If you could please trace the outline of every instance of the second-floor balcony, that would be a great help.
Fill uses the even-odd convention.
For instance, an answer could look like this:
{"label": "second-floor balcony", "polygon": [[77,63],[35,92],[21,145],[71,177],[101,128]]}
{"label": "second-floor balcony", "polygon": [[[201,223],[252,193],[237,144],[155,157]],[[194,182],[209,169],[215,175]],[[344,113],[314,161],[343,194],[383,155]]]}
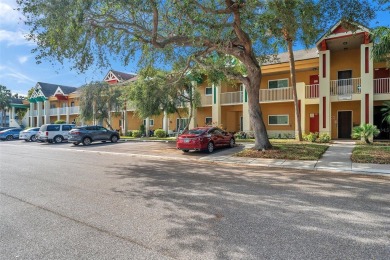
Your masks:
{"label": "second-floor balcony", "polygon": [[361,92],[361,78],[351,78],[349,79],[331,80],[330,83],[330,95],[333,96],[341,95],[360,94]]}
{"label": "second-floor balcony", "polygon": [[220,96],[221,100],[221,104],[225,105],[230,104],[242,104],[243,100],[243,93],[242,91],[239,91],[235,92],[229,92],[221,93]]}
{"label": "second-floor balcony", "polygon": [[201,106],[211,106],[212,104],[212,95],[201,95]]}
{"label": "second-floor balcony", "polygon": [[293,91],[292,87],[288,87],[284,88],[264,89],[260,89],[260,97],[259,95],[260,102],[264,102],[281,101],[289,101],[293,100]]}
{"label": "second-floor balcony", "polygon": [[390,94],[390,78],[377,78],[379,79],[374,79],[374,94]]}
{"label": "second-floor balcony", "polygon": [[80,107],[78,106],[72,106],[74,107],[69,107],[69,114],[79,114],[80,110]]}
{"label": "second-floor balcony", "polygon": [[306,85],[305,88],[305,98],[307,99],[311,99],[318,98],[319,96],[319,84],[313,84],[311,85]]}

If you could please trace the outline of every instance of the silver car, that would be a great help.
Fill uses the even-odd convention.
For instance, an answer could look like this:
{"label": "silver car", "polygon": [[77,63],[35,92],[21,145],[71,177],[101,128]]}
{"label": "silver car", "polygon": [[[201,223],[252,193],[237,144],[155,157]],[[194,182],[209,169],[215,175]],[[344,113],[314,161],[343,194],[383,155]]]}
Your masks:
{"label": "silver car", "polygon": [[29,128],[20,132],[19,135],[19,139],[22,140],[34,142],[37,140],[36,134],[37,134],[40,128],[39,127],[35,127],[33,128]]}

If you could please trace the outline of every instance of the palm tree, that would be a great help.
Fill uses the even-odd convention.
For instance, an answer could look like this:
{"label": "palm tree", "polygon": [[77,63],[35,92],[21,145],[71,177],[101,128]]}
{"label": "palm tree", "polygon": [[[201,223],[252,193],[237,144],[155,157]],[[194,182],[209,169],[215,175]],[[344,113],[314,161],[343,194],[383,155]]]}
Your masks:
{"label": "palm tree", "polygon": [[11,106],[10,105],[11,91],[6,88],[5,86],[1,85],[0,86],[0,110],[2,114],[2,118],[1,125],[4,126],[5,126],[6,113],[6,109]]}
{"label": "palm tree", "polygon": [[379,135],[380,131],[379,130],[375,125],[367,124],[363,124],[360,126],[354,127],[352,133],[352,138],[357,139],[364,139],[364,140],[367,144],[371,144],[370,139],[378,135]]}
{"label": "palm tree", "polygon": [[386,123],[390,124],[390,101],[385,101],[384,103],[384,107],[381,108],[381,112],[384,114],[382,114],[383,116],[383,121],[381,122],[388,122]]}

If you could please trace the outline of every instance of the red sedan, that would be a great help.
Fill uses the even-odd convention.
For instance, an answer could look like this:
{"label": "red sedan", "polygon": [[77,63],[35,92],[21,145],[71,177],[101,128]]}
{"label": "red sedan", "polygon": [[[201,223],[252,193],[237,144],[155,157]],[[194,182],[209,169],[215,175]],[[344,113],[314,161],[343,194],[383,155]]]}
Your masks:
{"label": "red sedan", "polygon": [[193,150],[198,151],[205,150],[210,153],[212,153],[216,147],[222,147],[226,146],[230,147],[234,147],[235,143],[234,136],[230,133],[224,131],[216,127],[199,127],[187,131],[180,135],[177,139],[176,147],[184,152],[188,152],[189,150]]}

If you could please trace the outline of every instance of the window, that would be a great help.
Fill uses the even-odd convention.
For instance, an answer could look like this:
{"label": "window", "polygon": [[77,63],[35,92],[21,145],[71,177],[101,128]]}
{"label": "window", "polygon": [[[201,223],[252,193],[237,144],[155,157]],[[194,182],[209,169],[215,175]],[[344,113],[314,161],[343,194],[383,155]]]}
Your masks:
{"label": "window", "polygon": [[72,126],[68,125],[63,125],[62,127],[62,131],[68,131],[72,130]]}
{"label": "window", "polygon": [[212,95],[212,87],[206,87],[205,90],[205,95],[208,96]]}
{"label": "window", "polygon": [[268,124],[271,125],[288,125],[289,123],[289,116],[287,115],[269,115],[268,118]]}
{"label": "window", "polygon": [[178,131],[182,130],[187,126],[188,122],[188,118],[177,118],[176,125],[176,130]]}
{"label": "window", "polygon": [[210,126],[208,125],[212,125],[212,117],[206,117],[205,120],[205,125]]}
{"label": "window", "polygon": [[48,125],[47,127],[47,131],[60,131],[60,125]]}
{"label": "window", "polygon": [[[149,126],[154,126],[154,119],[149,119]],[[147,123],[145,118],[143,121],[143,125],[146,126],[146,122]]]}
{"label": "window", "polygon": [[287,88],[288,86],[288,79],[280,79],[278,80],[269,80],[268,83],[268,87],[269,89],[282,88]]}

